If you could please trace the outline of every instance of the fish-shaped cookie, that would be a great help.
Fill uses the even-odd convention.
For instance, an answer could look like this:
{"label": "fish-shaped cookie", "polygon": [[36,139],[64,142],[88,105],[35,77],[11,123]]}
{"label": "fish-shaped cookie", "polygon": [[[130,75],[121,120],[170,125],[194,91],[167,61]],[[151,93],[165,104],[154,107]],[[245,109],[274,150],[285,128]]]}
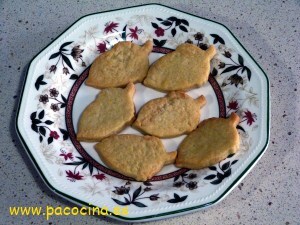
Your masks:
{"label": "fish-shaped cookie", "polygon": [[153,176],[161,170],[164,165],[170,164],[174,163],[177,153],[176,151],[170,152],[166,152],[161,140],[155,137],[151,136],[142,136],[130,134],[122,134],[120,135],[114,135],[104,139],[102,141],[95,145],[95,148],[103,162],[112,169],[126,176],[133,178],[138,181],[145,181],[152,178]]}
{"label": "fish-shaped cookie", "polygon": [[142,82],[147,74],[149,67],[149,61],[148,56],[152,50],[153,46],[152,41],[148,41],[142,46],[133,43],[128,41],[118,43],[110,50],[102,54],[96,58],[91,67],[89,71],[89,75],[86,81],[86,85],[88,85],[97,88],[118,87],[122,87],[126,85],[130,82],[134,83],[138,82]]}
{"label": "fish-shaped cookie", "polygon": [[209,74],[210,70],[210,61],[216,53],[215,47],[212,45],[205,51],[195,45],[186,43],[178,46],[175,51],[171,52],[160,58],[153,64],[151,66],[149,70],[146,78],[143,83],[146,86],[162,91],[188,90],[202,85],[208,81]]}
{"label": "fish-shaped cookie", "polygon": [[203,121],[199,124],[198,128],[188,135],[183,141],[180,145],[178,149],[178,154],[175,165],[180,168],[199,169],[207,167],[215,164],[226,158],[229,155],[237,152],[239,148],[239,135],[236,126],[238,125],[240,118],[236,113],[232,113],[229,118],[211,118]]}
{"label": "fish-shaped cookie", "polygon": [[128,125],[132,123],[135,118],[135,108],[133,100],[133,96],[135,92],[135,87],[133,83],[129,83],[124,89],[120,88],[111,88],[103,89],[94,101],[86,107],[81,116],[78,127],[77,140],[82,141],[99,141],[104,138],[112,134],[114,134],[120,131]]}
{"label": "fish-shaped cookie", "polygon": [[154,99],[148,102],[143,106],[138,114],[136,121],[135,121],[132,126],[148,134],[158,137],[162,138],[166,138],[175,137],[184,134],[189,133],[194,130],[197,126],[199,122],[200,116],[200,108],[206,104],[206,100],[204,96],[201,95],[199,98],[195,99],[192,98],[188,95],[182,92],[177,92],[173,91],[168,94],[165,97]]}

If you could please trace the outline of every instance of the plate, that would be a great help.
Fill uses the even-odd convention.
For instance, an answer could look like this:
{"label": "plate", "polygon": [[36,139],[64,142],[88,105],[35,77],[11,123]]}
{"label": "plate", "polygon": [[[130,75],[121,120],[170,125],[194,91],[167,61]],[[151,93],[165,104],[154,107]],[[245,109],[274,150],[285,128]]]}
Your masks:
{"label": "plate", "polygon": [[[270,121],[269,81],[265,73],[231,32],[222,24],[157,4],[139,6],[83,16],[33,58],[28,69],[18,111],[16,126],[18,134],[33,163],[48,186],[59,195],[86,208],[101,210],[101,214],[120,220],[134,222],[161,219],[184,214],[208,207],[218,202],[226,196],[250,170],[260,158],[268,146]],[[237,127],[241,138],[241,144],[239,152],[226,158],[214,166],[200,170],[179,169],[172,165],[164,167],[162,171],[147,182],[137,182],[110,169],[102,162],[93,148],[94,143],[78,142],[75,138],[78,120],[83,109],[93,100],[100,90],[86,86],[84,82],[88,75],[89,67],[95,58],[109,49],[118,42],[126,40],[142,45],[147,39],[153,39],[154,47],[149,57],[150,63],[154,62],[160,57],[172,51],[181,43],[192,43],[204,50],[210,45],[215,45],[218,54],[211,60],[211,70],[208,84],[188,92],[194,98],[202,94],[206,97],[208,103],[202,110],[201,120],[212,117],[226,117],[232,112],[239,114],[241,121]],[[151,99],[163,96],[166,94],[145,87],[141,84],[136,84],[136,93],[134,99],[137,111],[145,103]],[[167,151],[174,151],[185,136],[163,140]],[[122,133],[139,133],[130,127],[125,129]]]}

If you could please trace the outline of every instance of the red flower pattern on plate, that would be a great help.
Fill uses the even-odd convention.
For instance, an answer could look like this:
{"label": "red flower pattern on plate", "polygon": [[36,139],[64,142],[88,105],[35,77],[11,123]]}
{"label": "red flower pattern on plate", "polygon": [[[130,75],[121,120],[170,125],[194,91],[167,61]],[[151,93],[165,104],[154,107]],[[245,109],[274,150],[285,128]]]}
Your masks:
{"label": "red flower pattern on plate", "polygon": [[69,159],[72,160],[73,158],[73,154],[71,153],[61,153],[60,156],[63,156],[65,161]]}
{"label": "red flower pattern on plate", "polygon": [[235,101],[230,101],[227,107],[228,108],[232,110],[237,110],[238,108],[238,103],[235,99]]}
{"label": "red flower pattern on plate", "polygon": [[159,27],[155,30],[155,35],[156,33],[157,37],[164,36],[164,29],[160,27]]}
{"label": "red flower pattern on plate", "polygon": [[253,122],[255,122],[256,117],[257,117],[255,113],[253,113],[248,110],[243,113],[246,114],[242,117],[246,119],[244,121],[246,120],[247,121],[247,125],[251,126]]}
{"label": "red flower pattern on plate", "polygon": [[74,172],[74,173],[70,170],[65,172],[67,173],[67,176],[71,181],[79,180],[82,180],[83,176],[79,174],[81,173],[77,172],[78,173]]}
{"label": "red flower pattern on plate", "polygon": [[138,39],[138,34],[140,34],[143,30],[142,29],[138,29],[137,25],[133,30],[133,28],[129,28],[129,30],[132,32],[127,35],[133,39],[139,40]]}
{"label": "red flower pattern on plate", "polygon": [[53,139],[58,139],[60,137],[56,131],[51,131],[50,133],[50,137],[55,138]]}
{"label": "red flower pattern on plate", "polygon": [[97,174],[92,176],[94,177],[98,180],[102,181],[102,180],[106,179],[106,178],[105,174],[101,173],[102,174]]}
{"label": "red flower pattern on plate", "polygon": [[104,34],[105,32],[106,34],[110,32],[116,31],[117,32],[116,28],[118,27],[119,23],[109,22],[105,24]]}
{"label": "red flower pattern on plate", "polygon": [[106,43],[107,42],[101,42],[103,43],[99,43],[97,46],[97,50],[98,48],[99,53],[103,53],[107,50]]}

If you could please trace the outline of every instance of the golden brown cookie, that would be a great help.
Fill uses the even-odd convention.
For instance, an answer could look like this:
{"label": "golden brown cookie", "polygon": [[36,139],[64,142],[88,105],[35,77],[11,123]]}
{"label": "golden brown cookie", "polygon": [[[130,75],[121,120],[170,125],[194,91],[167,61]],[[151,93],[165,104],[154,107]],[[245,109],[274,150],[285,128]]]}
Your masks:
{"label": "golden brown cookie", "polygon": [[175,137],[184,134],[189,133],[194,130],[197,126],[199,122],[200,116],[200,108],[206,104],[206,100],[204,96],[201,95],[199,98],[195,99],[192,98],[188,95],[182,92],[171,92],[165,97],[154,99],[146,103],[141,109],[136,120],[133,124],[134,127],[148,134],[158,137],[162,138],[166,138]]}
{"label": "golden brown cookie", "polygon": [[103,162],[112,169],[126,176],[131,177],[139,181],[145,181],[151,178],[160,171],[163,166],[169,164],[174,163],[176,156],[177,152],[175,151],[167,153],[160,139],[152,136],[141,136],[129,134],[123,134],[121,135],[114,135],[104,139],[99,143],[95,145],[95,148]]}
{"label": "golden brown cookie", "polygon": [[233,112],[230,117],[226,119],[222,118],[211,118],[203,121],[199,124],[198,128],[188,135],[183,141],[180,145],[178,149],[178,154],[175,165],[180,168],[199,169],[207,167],[215,164],[226,158],[230,154],[236,153],[239,147],[239,135],[236,127],[238,124],[240,119],[238,115]]}
{"label": "golden brown cookie", "polygon": [[84,110],[79,121],[77,137],[77,140],[82,141],[99,141],[108,136],[116,133],[123,129],[127,125],[129,125],[133,122],[135,113],[135,108],[133,100],[133,96],[135,91],[135,87],[133,83],[129,83],[124,89],[120,88],[109,88],[102,90],[95,100]]}
{"label": "golden brown cookie", "polygon": [[130,82],[134,83],[138,82],[142,82],[146,75],[149,68],[149,61],[148,56],[152,50],[153,46],[152,41],[147,41],[144,46],[140,46],[128,41],[118,43],[110,50],[104,53],[97,57],[90,68],[89,75],[86,81],[86,85],[88,85],[97,88],[118,87],[122,87],[126,85]]}
{"label": "golden brown cookie", "polygon": [[161,91],[165,91],[186,90],[200,86],[207,82],[208,80],[210,69],[210,61],[216,53],[215,47],[212,45],[205,51],[196,46],[192,44],[185,43],[178,46],[176,50],[164,56],[159,59],[151,66],[149,70],[146,78],[143,83],[147,86]]}

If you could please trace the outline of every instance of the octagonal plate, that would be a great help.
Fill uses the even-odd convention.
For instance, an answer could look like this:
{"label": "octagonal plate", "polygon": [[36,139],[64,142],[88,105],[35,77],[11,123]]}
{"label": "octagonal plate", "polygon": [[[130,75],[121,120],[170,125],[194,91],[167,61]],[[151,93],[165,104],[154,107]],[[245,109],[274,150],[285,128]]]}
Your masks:
{"label": "octagonal plate", "polygon": [[[85,207],[100,207],[102,213],[123,221],[143,221],[160,219],[187,213],[207,207],[218,202],[226,196],[250,170],[263,154],[268,145],[270,121],[269,110],[269,83],[266,75],[242,45],[224,25],[161,5],[150,4],[140,6],[93,14],[82,17],[33,58],[27,72],[17,117],[17,131],[26,151],[48,186],[55,192],[67,199]],[[232,112],[237,112],[241,119],[238,128],[241,140],[241,144],[239,152],[208,168],[197,170],[179,169],[172,165],[167,166],[152,179],[146,182],[138,182],[117,173],[106,166],[93,149],[94,143],[78,142],[75,137],[79,117],[84,108],[93,100],[100,90],[86,86],[84,82],[88,74],[89,66],[98,55],[108,50],[119,41],[132,41],[137,44],[142,44],[149,39],[153,39],[154,48],[149,58],[150,62],[154,62],[160,57],[172,51],[181,43],[187,42],[192,43],[203,49],[210,45],[214,45],[218,52],[211,62],[211,71],[208,84],[188,92],[193,98],[203,94],[207,99],[208,103],[202,110],[201,120],[212,117],[226,117]],[[136,83],[136,93],[134,99],[137,110],[145,103],[151,99],[165,95]],[[185,136],[162,140],[168,151],[174,151]],[[140,134],[130,127],[121,132]]]}

